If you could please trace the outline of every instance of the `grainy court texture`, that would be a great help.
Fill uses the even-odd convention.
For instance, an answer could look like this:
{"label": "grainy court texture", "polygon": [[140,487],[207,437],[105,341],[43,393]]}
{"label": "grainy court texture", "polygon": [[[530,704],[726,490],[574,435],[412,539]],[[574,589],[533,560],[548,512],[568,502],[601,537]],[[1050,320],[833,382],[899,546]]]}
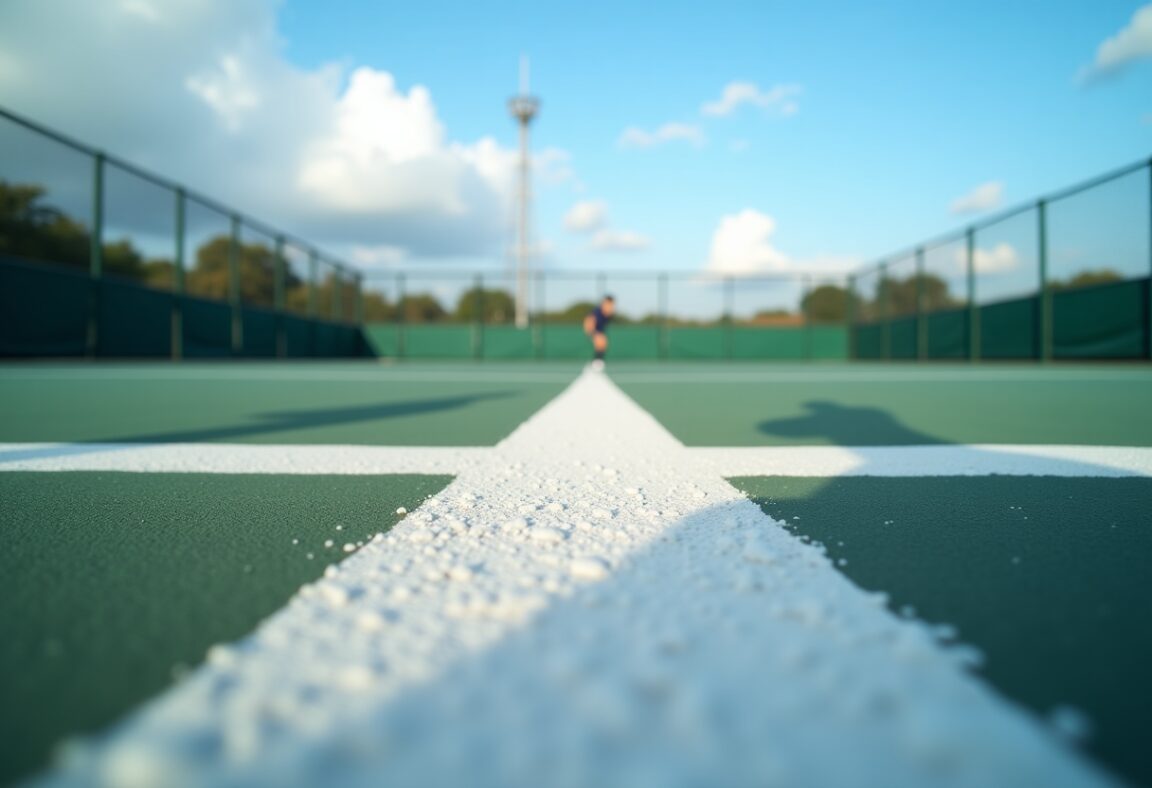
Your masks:
{"label": "grainy court texture", "polygon": [[46,785],[460,785],[1103,786],[1152,782],[1147,753],[1151,698],[1150,592],[1141,567],[1152,546],[1146,513],[1152,500],[1152,372],[1148,368],[619,365],[604,375],[561,366],[487,365],[13,366],[0,369],[0,521],[8,548],[0,556],[7,593],[0,601],[2,778]]}

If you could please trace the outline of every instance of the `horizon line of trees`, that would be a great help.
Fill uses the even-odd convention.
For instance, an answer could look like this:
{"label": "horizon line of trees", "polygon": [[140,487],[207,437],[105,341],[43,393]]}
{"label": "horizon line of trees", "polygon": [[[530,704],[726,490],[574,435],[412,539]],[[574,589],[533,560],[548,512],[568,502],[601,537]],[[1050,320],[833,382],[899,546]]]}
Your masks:
{"label": "horizon line of trees", "polygon": [[[12,184],[0,178],[0,253],[80,268],[88,269],[91,238],[88,228],[62,211],[44,202],[45,188],[35,184]],[[516,306],[512,294],[502,289],[473,287],[463,291],[454,304],[447,306],[432,292],[413,292],[394,302],[383,293],[366,288],[362,294],[364,318],[366,322],[459,323],[512,324]],[[885,303],[889,317],[915,314],[922,285],[925,311],[937,311],[962,307],[965,299],[951,295],[948,282],[934,273],[880,280],[872,297],[856,296],[855,311],[858,318],[877,319]],[[850,297],[846,288],[825,283],[804,294],[797,310],[765,309],[746,317],[730,316],[732,325],[785,325],[844,322],[848,315]],[[102,243],[104,271],[158,289],[173,289],[175,282],[175,263],[167,257],[146,257],[127,237]],[[187,293],[225,301],[230,295],[230,235],[212,236],[196,249],[192,263],[184,273]],[[240,296],[244,302],[270,306],[275,302],[276,250],[260,242],[240,242],[238,249]],[[340,313],[347,318],[354,315],[356,284],[338,280],[331,271],[317,283],[315,298],[319,316],[330,316],[335,297],[340,296]],[[616,320],[621,324],[691,326],[719,325],[729,321],[729,315],[702,320],[650,313],[637,317],[620,312]],[[285,307],[293,312],[307,312],[312,298],[309,284],[286,264],[284,273]],[[1124,277],[1112,269],[1083,270],[1067,280],[1051,280],[1051,289],[1063,290],[1122,281]],[[597,305],[591,300],[578,300],[561,309],[533,312],[533,320],[552,323],[579,323]]]}

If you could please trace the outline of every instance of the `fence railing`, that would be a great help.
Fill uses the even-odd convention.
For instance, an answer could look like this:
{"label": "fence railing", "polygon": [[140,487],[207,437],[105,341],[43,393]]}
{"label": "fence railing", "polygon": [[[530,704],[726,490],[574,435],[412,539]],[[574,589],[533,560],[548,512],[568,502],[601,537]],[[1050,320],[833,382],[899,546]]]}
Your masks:
{"label": "fence railing", "polygon": [[1152,356],[1152,160],[1145,160],[989,217],[951,234],[925,241],[853,273],[849,279],[851,357],[869,359],[970,359],[1136,358]]}
{"label": "fence railing", "polygon": [[534,270],[528,289],[528,330],[514,328],[516,281],[511,271],[452,271],[427,269],[369,273],[363,289],[367,330],[379,353],[404,357],[489,358],[574,358],[591,352],[578,326],[607,293],[615,297],[617,312],[612,331],[612,355],[617,358],[767,358],[794,359],[845,358],[847,293],[843,274],[791,273],[738,277],[683,271],[604,271]]}
{"label": "fence railing", "polygon": [[143,168],[103,152],[0,107],[0,255],[16,261],[53,264],[86,273],[89,281],[85,350],[90,357],[100,353],[107,324],[103,301],[112,284],[132,284],[171,294],[170,356],[180,359],[185,355],[185,307],[190,297],[226,303],[230,311],[229,343],[232,355],[246,355],[253,342],[245,339],[248,312],[254,311],[275,315],[275,356],[288,355],[288,323],[278,317],[295,316],[328,323],[359,324],[362,274],[307,242]]}

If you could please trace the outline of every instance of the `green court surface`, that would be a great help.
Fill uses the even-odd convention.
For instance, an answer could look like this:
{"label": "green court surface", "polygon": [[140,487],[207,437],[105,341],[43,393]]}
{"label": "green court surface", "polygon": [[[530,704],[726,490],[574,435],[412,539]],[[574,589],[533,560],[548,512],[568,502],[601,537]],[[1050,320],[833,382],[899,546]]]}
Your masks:
{"label": "green court surface", "polygon": [[904,365],[611,365],[611,378],[687,446],[819,445],[876,446],[951,444],[1064,444],[1152,446],[1152,369],[1146,366],[1013,367],[952,365],[931,367]]}
{"label": "green court surface", "polygon": [[272,364],[6,365],[0,369],[0,442],[205,442],[291,444],[448,445],[492,446],[562,390],[578,374],[579,366],[528,367],[520,365],[502,370],[496,366],[388,366],[376,364],[304,364]]}
{"label": "green court surface", "polygon": [[1152,478],[964,477],[908,478],[752,478],[730,479],[770,515],[789,523],[794,532],[823,544],[844,573],[862,588],[886,592],[895,611],[911,606],[922,620],[956,626],[961,642],[977,646],[987,659],[980,673],[1004,693],[1045,717],[1063,705],[1084,711],[1093,726],[1086,748],[1118,772],[1141,784],[1152,784],[1152,763],[1148,756],[1148,733],[1152,728],[1152,629],[1152,588],[1147,581],[1152,538],[1148,512],[1152,497]]}
{"label": "green court surface", "polygon": [[0,737],[0,785],[43,765],[60,738],[97,730],[173,682],[175,673],[201,663],[209,646],[241,637],[282,606],[300,586],[317,578],[326,566],[344,557],[343,545],[366,540],[397,522],[397,507],[414,508],[451,481],[445,476],[315,476],[0,472],[0,529],[4,543],[0,561],[5,593],[0,594]]}

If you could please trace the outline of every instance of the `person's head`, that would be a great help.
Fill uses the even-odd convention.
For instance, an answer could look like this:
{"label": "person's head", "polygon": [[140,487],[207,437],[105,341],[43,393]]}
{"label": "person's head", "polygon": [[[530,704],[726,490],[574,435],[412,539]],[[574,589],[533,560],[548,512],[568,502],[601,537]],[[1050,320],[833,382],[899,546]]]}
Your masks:
{"label": "person's head", "polygon": [[615,307],[615,298],[611,295],[605,295],[601,302],[601,310],[605,315],[610,316],[614,313]]}

